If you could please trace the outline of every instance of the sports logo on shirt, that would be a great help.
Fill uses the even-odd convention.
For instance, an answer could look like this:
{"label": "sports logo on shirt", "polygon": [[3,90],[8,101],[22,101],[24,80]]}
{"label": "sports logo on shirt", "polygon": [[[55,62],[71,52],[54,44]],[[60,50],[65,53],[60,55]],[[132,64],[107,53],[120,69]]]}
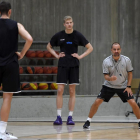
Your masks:
{"label": "sports logo on shirt", "polygon": [[66,42],[66,44],[72,44],[72,42]]}
{"label": "sports logo on shirt", "polygon": [[66,39],[60,39],[60,41],[64,41]]}

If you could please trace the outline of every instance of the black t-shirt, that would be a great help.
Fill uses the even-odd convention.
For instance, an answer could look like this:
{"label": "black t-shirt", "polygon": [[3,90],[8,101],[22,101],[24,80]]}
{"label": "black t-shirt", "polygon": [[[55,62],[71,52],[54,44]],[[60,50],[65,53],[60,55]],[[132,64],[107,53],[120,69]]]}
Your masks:
{"label": "black t-shirt", "polygon": [[71,55],[71,54],[79,52],[78,51],[78,46],[85,46],[89,43],[83,35],[79,32],[75,30],[70,34],[65,33],[64,29],[63,31],[61,31],[57,33],[51,38],[50,43],[52,47],[55,46],[60,46],[60,52],[65,52],[65,57],[62,57],[59,59],[58,66],[72,67],[79,66],[79,60]]}
{"label": "black t-shirt", "polygon": [[14,61],[16,61],[18,64],[18,57],[16,53],[14,53],[18,51],[18,29],[17,22],[10,19],[4,19],[0,18],[0,66],[3,66],[8,64]]}

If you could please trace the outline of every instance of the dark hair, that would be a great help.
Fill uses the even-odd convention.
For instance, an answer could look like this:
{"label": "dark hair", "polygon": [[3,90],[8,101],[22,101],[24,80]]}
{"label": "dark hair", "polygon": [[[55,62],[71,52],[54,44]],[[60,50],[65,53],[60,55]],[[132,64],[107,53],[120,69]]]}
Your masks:
{"label": "dark hair", "polygon": [[11,4],[8,2],[3,1],[3,2],[0,3],[0,9],[1,15],[5,14],[8,15],[8,12],[11,8]]}
{"label": "dark hair", "polygon": [[114,42],[111,46],[112,49],[113,45],[120,45],[121,48],[121,46],[118,42]]}

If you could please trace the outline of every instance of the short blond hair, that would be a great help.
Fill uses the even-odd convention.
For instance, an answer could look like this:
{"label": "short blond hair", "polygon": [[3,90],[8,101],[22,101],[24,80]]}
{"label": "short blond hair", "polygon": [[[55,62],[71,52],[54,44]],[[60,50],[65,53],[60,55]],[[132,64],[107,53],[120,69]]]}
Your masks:
{"label": "short blond hair", "polygon": [[66,20],[71,19],[72,19],[73,22],[73,20],[71,16],[65,16],[63,20],[63,22],[64,24]]}

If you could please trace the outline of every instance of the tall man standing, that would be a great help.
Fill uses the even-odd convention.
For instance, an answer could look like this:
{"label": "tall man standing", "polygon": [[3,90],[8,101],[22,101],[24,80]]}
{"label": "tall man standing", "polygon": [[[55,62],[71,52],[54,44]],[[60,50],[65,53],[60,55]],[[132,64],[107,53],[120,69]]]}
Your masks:
{"label": "tall man standing", "polygon": [[[73,24],[74,26],[73,20],[71,16],[65,16],[64,19],[64,24],[65,30],[59,32],[54,35],[51,39],[50,43],[48,43],[47,47],[48,51],[52,54],[58,59],[59,59],[58,66],[57,82],[58,86],[57,97],[56,101],[57,107],[57,118],[54,122],[54,125],[62,125],[61,111],[63,103],[63,97],[62,97],[64,90],[64,88],[68,81],[69,85],[69,92],[70,96],[69,101],[69,113],[67,121],[67,125],[73,125],[75,124],[73,120],[72,119],[73,112],[75,104],[75,91],[76,85],[80,84],[79,83],[79,60],[86,56],[90,53],[92,52],[93,48],[91,45],[82,34],[75,30],[73,30]],[[78,46],[85,46],[87,49],[83,54],[79,55],[77,54],[78,50]],[[56,53],[52,48],[54,46],[60,46],[60,53],[58,56]]]}
{"label": "tall man standing", "polygon": [[112,55],[106,58],[103,62],[103,72],[105,80],[105,81],[101,90],[101,91],[97,97],[97,98],[93,104],[92,104],[89,115],[87,119],[87,120],[83,126],[83,128],[89,128],[90,126],[91,119],[95,114],[97,112],[98,108],[101,104],[103,101],[107,102],[113,97],[116,92],[118,96],[119,96],[124,103],[127,102],[129,103],[132,108],[134,113],[136,116],[138,120],[139,130],[140,128],[140,112],[139,108],[134,99],[133,94],[131,88],[132,74],[133,68],[131,62],[131,60],[127,57],[123,55],[121,55],[121,48],[120,44],[116,42],[117,43],[113,43],[111,49]]}
{"label": "tall man standing", "polygon": [[[10,19],[11,13],[11,4],[3,1],[3,2],[0,3],[0,15],[1,13],[0,22],[0,86],[2,83],[3,91],[3,103],[1,108],[0,115],[1,120],[0,123],[0,140],[7,140],[16,139],[18,138],[7,133],[6,132],[7,123],[9,116],[11,105],[11,104],[13,93],[17,93],[20,92],[20,87],[19,72],[19,68],[18,59],[22,59],[24,56],[26,52],[30,47],[32,43],[33,40],[31,36],[20,23],[17,23],[17,22]],[[26,42],[21,52],[17,52],[18,50],[18,33]]]}

